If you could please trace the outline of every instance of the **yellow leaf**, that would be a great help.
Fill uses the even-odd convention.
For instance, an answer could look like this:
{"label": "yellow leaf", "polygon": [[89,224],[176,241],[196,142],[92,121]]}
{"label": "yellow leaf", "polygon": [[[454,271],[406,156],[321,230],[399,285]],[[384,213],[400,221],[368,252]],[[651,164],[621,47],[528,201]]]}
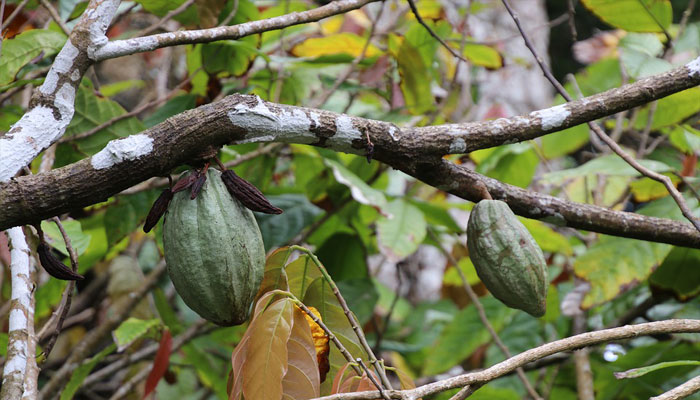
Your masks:
{"label": "yellow leaf", "polygon": [[[304,313],[304,316],[310,328],[315,348],[321,381],[321,382],[325,381],[326,375],[330,368],[329,359],[330,346],[329,345],[329,337],[323,330],[318,323],[315,322],[308,314]],[[319,311],[314,307],[308,307],[311,312],[320,320],[322,320]]]}
{"label": "yellow leaf", "polygon": [[[298,57],[315,57],[333,55],[346,54],[355,57],[360,54],[367,40],[353,33],[345,32],[330,35],[319,38],[310,38],[299,44],[292,49],[292,54]],[[366,57],[370,58],[381,54],[381,50],[370,44],[365,54]]]}

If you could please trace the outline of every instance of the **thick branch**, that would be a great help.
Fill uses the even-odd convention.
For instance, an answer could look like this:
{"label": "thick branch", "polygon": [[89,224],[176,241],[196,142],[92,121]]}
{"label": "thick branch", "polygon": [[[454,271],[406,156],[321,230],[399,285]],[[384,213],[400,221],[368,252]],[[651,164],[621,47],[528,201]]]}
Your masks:
{"label": "thick branch", "polygon": [[341,14],[361,7],[367,4],[379,0],[338,0],[317,8],[302,12],[296,12],[272,18],[244,23],[232,26],[223,26],[207,29],[171,32],[142,37],[116,41],[108,43],[95,52],[93,60],[98,61],[143,52],[150,51],[160,48],[185,44],[208,43],[221,40],[233,40],[250,35],[310,22],[314,22],[330,16]]}
{"label": "thick branch", "polygon": [[[481,198],[472,185],[482,180],[495,198],[503,199],[520,215],[596,232],[692,247],[700,247],[700,234],[684,223],[571,202],[510,186],[439,159],[446,150],[443,144],[456,136],[454,126],[401,130],[392,124],[323,111],[264,102],[255,96],[233,95],[216,102],[185,112],[139,134],[110,142],[102,151],[92,157],[59,169],[32,176],[24,176],[0,185],[0,229],[38,221],[76,208],[94,204],[153,176],[162,176],[178,166],[195,160],[210,149],[227,143],[268,142],[272,141],[309,144],[357,154],[366,154],[368,135],[374,146],[374,157],[423,181],[469,200],[476,201]],[[466,138],[471,137],[483,145],[496,130],[502,131],[509,121],[525,130],[531,127],[520,123],[527,117],[517,117],[509,120],[489,121],[472,124],[481,128],[469,134],[460,133]],[[533,123],[542,126],[538,116]],[[509,126],[515,137],[518,130]],[[689,75],[687,67],[683,67],[685,75]],[[566,120],[559,128],[566,128]]]}
{"label": "thick branch", "polygon": [[[700,332],[700,320],[681,319],[679,320],[669,320],[621,327],[586,333],[555,341],[526,351],[481,371],[461,375],[421,386],[414,389],[386,391],[391,399],[416,399],[451,389],[488,382],[512,371],[517,368],[550,355],[564,351],[570,351],[606,342],[642,336],[666,333]],[[316,400],[367,400],[376,399],[379,395],[377,391],[339,394],[322,397]]]}

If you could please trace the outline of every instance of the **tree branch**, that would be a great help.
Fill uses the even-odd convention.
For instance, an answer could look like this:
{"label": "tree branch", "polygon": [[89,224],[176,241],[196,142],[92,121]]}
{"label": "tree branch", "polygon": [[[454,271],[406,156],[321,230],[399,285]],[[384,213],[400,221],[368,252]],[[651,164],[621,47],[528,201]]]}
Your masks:
{"label": "tree branch", "polygon": [[[664,74],[575,102],[531,113],[527,118],[523,116],[475,123],[433,126],[428,128],[401,129],[392,124],[320,110],[268,103],[255,96],[233,95],[216,102],[179,114],[137,135],[112,141],[101,151],[88,159],[38,175],[20,177],[0,186],[0,229],[39,221],[76,208],[94,204],[153,176],[163,176],[176,167],[196,160],[211,149],[228,143],[277,142],[309,144],[365,156],[368,136],[374,146],[374,158],[414,176],[429,184],[471,201],[482,199],[473,185],[480,180],[495,198],[506,201],[516,214],[581,229],[626,237],[691,247],[700,247],[700,234],[684,223],[567,201],[508,185],[440,159],[441,155],[451,152],[470,150],[530,139],[545,133],[566,128],[586,118],[596,118],[615,113],[648,96],[657,97],[687,86],[689,81],[700,84],[700,57],[695,62]],[[553,115],[563,115],[567,115],[553,123]]]}
{"label": "tree branch", "polygon": [[206,29],[172,32],[123,40],[119,40],[108,43],[95,52],[93,60],[98,61],[157,49],[165,47],[185,44],[208,43],[221,40],[234,40],[250,35],[320,20],[335,15],[344,13],[361,7],[367,4],[378,0],[336,0],[324,6],[302,12],[295,12],[277,17],[244,23],[232,26],[223,26]]}
{"label": "tree branch", "polygon": [[[606,342],[642,336],[664,333],[675,333],[700,332],[700,320],[676,319],[621,327],[586,333],[548,343],[526,351],[481,371],[469,373],[424,385],[414,389],[385,391],[393,399],[411,400],[452,389],[469,385],[478,385],[495,379],[531,362],[562,351],[570,351]],[[315,400],[371,400],[379,397],[379,393],[375,391],[331,395],[322,397]]]}

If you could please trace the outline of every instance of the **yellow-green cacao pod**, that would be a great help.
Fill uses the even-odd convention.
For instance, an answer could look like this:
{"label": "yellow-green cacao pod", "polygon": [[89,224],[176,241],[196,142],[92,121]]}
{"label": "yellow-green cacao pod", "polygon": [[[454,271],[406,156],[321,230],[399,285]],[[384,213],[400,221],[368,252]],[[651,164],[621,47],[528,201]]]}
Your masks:
{"label": "yellow-green cacao pod", "polygon": [[545,315],[547,284],[546,262],[540,248],[524,225],[518,220],[506,203],[498,200],[481,200],[471,211],[467,228],[467,244],[472,262],[479,277],[489,291],[498,299],[509,307],[523,310],[536,317]]}
{"label": "yellow-green cacao pod", "polygon": [[250,306],[261,283],[264,270],[265,255],[263,242],[260,231],[252,212],[231,197],[220,177],[220,172],[212,168],[208,170],[206,182],[196,198],[191,201],[189,189],[175,194],[169,206],[163,229],[163,244],[168,273],[178,293],[189,307],[204,318],[219,325],[228,326],[243,323],[248,317]]}

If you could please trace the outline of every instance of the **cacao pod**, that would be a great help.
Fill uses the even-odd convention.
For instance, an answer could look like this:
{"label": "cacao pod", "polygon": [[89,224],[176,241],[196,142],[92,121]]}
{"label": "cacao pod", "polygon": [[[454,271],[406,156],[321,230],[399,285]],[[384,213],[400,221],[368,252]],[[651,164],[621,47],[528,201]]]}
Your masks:
{"label": "cacao pod", "polygon": [[220,172],[210,167],[206,181],[197,197],[191,201],[189,192],[183,191],[174,194],[165,219],[163,231],[163,241],[168,273],[178,293],[189,307],[204,318],[219,325],[228,326],[243,323],[248,317],[250,306],[260,286],[264,270],[265,254],[261,233],[252,212],[235,199],[231,197],[220,177]]}
{"label": "cacao pod", "polygon": [[523,310],[536,317],[540,317],[545,314],[546,306],[547,279],[546,264],[542,251],[526,228],[516,217],[506,203],[498,200],[482,200],[471,211],[467,228],[467,244],[470,256],[479,277],[489,291],[498,299],[509,307]]}

